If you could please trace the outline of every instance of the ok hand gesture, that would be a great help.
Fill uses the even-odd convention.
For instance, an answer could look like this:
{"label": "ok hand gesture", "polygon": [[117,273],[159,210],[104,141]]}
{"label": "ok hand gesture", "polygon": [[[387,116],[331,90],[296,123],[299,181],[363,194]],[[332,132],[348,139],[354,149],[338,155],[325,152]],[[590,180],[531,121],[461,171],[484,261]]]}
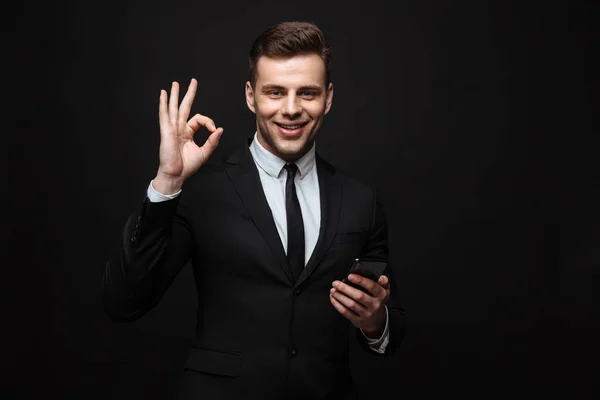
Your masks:
{"label": "ok hand gesture", "polygon": [[[188,120],[197,87],[197,81],[192,79],[188,89],[180,105],[178,105],[179,97],[179,86],[178,82],[173,82],[169,99],[166,90],[161,90],[159,108],[160,135],[161,135],[159,154],[159,167],[157,175],[153,182],[154,188],[161,193],[168,194],[176,192],[180,189],[184,181],[192,175],[206,162],[217,146],[224,128],[216,128],[214,121],[210,118],[200,114],[196,114]],[[193,136],[202,125],[211,133],[204,145],[200,147],[194,142]]]}

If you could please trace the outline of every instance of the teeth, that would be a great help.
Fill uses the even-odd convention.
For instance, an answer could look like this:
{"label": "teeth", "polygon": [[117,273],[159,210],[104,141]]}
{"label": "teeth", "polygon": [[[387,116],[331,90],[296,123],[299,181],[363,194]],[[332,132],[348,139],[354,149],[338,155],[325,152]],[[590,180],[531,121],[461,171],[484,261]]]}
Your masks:
{"label": "teeth", "polygon": [[292,130],[300,128],[303,125],[280,125],[281,127],[285,129]]}

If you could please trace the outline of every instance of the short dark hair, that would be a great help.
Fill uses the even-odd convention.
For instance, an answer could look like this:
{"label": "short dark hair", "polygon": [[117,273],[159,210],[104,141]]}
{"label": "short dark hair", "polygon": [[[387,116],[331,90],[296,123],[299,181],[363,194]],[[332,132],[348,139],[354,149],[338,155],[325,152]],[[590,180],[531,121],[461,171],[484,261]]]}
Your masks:
{"label": "short dark hair", "polygon": [[331,58],[332,60],[331,48],[323,32],[313,22],[295,21],[283,22],[266,28],[262,33],[253,43],[249,53],[249,81],[254,89],[256,81],[256,66],[260,57],[265,56],[272,58],[289,58],[297,55],[314,53],[320,56],[325,65],[326,75],[326,86],[329,84],[331,76]]}

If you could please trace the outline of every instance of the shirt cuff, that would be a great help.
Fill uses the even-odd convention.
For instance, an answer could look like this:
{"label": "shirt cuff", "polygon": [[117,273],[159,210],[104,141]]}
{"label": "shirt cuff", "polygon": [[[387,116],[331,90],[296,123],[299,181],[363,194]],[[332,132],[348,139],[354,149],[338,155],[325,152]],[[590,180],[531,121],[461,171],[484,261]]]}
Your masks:
{"label": "shirt cuff", "polygon": [[152,202],[161,202],[173,199],[179,196],[182,190],[181,188],[178,192],[177,192],[173,194],[167,195],[160,193],[155,190],[152,185],[153,180],[152,180],[149,185],[147,191],[147,196],[151,203]]}
{"label": "shirt cuff", "polygon": [[389,342],[389,318],[387,306],[384,306],[386,311],[386,322],[384,330],[380,338],[374,339],[367,337],[361,329],[361,332],[365,338],[367,343],[372,350],[378,353],[383,354],[385,351]]}

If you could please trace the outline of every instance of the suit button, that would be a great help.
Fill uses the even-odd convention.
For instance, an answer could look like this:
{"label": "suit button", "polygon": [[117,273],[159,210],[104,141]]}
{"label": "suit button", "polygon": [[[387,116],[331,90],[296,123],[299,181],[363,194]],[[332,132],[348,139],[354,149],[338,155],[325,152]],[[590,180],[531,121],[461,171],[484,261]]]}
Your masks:
{"label": "suit button", "polygon": [[137,239],[136,238],[135,236],[131,236],[130,241],[133,242]]}
{"label": "suit button", "polygon": [[295,347],[294,346],[290,346],[289,351],[289,356],[293,358],[294,357],[297,355],[297,351]]}
{"label": "suit button", "polygon": [[295,289],[294,291],[294,295],[297,296],[300,294],[300,289]]}

